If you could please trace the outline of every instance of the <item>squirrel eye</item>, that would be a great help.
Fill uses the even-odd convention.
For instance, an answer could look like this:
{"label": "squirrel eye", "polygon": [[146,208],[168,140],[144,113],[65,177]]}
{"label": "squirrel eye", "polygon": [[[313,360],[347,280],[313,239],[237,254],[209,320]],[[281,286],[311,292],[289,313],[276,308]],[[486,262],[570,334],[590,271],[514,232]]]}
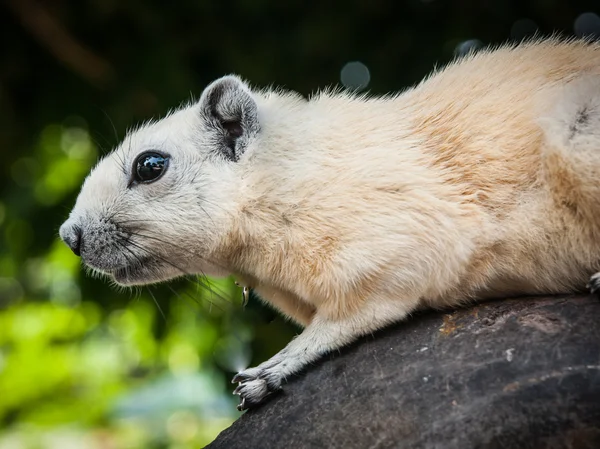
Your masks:
{"label": "squirrel eye", "polygon": [[155,152],[146,152],[138,156],[134,164],[134,173],[133,180],[139,183],[149,183],[158,180],[166,170],[168,163],[168,157],[167,157]]}

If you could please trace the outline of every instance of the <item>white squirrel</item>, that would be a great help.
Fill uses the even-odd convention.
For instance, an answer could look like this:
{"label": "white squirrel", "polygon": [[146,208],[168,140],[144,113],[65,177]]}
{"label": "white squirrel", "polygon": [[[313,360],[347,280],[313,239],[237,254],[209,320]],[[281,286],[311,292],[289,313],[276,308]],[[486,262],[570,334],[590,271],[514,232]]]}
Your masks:
{"label": "white squirrel", "polygon": [[241,410],[258,405],[287,378],[328,352],[405,317],[418,308],[457,306],[469,301],[503,295],[567,293],[583,289],[589,280],[593,292],[600,288],[600,240],[600,44],[585,41],[553,39],[483,51],[458,60],[402,93],[378,98],[333,91],[321,93],[307,100],[296,94],[279,90],[255,91],[237,76],[226,76],[207,86],[199,101],[128,134],[115,151],[101,160],[86,179],[70,217],[60,228],[60,236],[87,265],[124,286],[154,283],[187,274],[232,275],[305,329],[272,359],[235,375]]}

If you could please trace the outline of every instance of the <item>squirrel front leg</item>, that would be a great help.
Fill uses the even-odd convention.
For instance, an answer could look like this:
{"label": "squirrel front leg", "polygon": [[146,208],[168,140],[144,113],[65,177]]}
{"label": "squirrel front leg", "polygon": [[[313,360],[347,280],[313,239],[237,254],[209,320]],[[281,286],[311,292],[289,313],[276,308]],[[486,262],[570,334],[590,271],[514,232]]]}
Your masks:
{"label": "squirrel front leg", "polygon": [[270,359],[256,367],[245,370],[237,374],[231,381],[240,383],[233,393],[240,395],[240,403],[237,410],[244,410],[258,405],[271,394],[281,388],[283,381],[289,376],[298,372],[327,353],[345,346],[361,336],[372,332],[394,322],[401,320],[416,308],[418,303],[417,299],[403,300],[399,299],[389,300],[378,298],[374,298],[365,302],[363,307],[353,314],[343,318],[333,319],[317,311],[309,325],[281,351]]}
{"label": "squirrel front leg", "polygon": [[303,327],[308,326],[312,320],[315,314],[315,308],[292,293],[284,291],[275,287],[263,284],[257,285],[251,281],[239,281],[248,283],[245,285],[252,285],[255,293],[262,299],[278,310],[297,324]]}

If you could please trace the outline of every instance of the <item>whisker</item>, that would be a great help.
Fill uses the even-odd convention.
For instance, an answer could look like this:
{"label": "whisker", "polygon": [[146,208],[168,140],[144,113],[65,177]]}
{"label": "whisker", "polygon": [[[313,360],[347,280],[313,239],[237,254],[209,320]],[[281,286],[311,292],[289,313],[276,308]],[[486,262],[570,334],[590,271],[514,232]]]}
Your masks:
{"label": "whisker", "polygon": [[[137,232],[132,232],[131,235],[140,237],[156,241],[175,248],[183,252],[206,261],[206,259],[195,252],[176,244],[164,240],[158,237],[151,235],[144,234]],[[201,275],[205,280],[205,287],[208,288],[211,294],[215,295],[215,294],[211,286],[205,273],[201,273]],[[224,266],[215,263],[211,261],[210,263],[223,269],[228,270]],[[220,300],[225,300],[224,295],[220,294],[216,295]],[[163,258],[162,258],[160,259],[167,263],[172,263]],[[186,274],[191,274],[184,271],[176,267],[178,269]],[[149,251],[144,248],[140,248],[146,251]],[[157,257],[153,253],[152,256]]]}
{"label": "whisker", "polygon": [[[179,271],[183,275],[190,275],[192,274],[182,269],[176,265],[172,262],[161,256],[153,253],[148,250],[135,242],[129,241],[129,244],[145,252],[148,256],[156,259],[164,263],[169,265]],[[209,282],[207,282],[202,286],[208,289],[213,297],[215,296],[220,299],[226,302],[230,302],[226,298],[221,295],[215,293],[211,286]]]}
{"label": "whisker", "polygon": [[147,290],[154,301],[157,307],[165,322],[166,322],[166,316],[163,311],[159,304],[159,303],[156,298],[150,287],[149,286]]}
{"label": "whisker", "polygon": [[[131,232],[131,236],[136,236],[152,240],[162,243],[168,246],[171,246],[189,255],[199,258],[204,261],[208,262],[206,258],[197,253],[186,248],[171,242],[165,240],[153,235],[143,234],[139,232]],[[210,263],[223,269],[226,270],[226,267],[223,266],[210,261]],[[150,231],[145,229],[144,231]],[[190,272],[185,274],[191,274]]]}
{"label": "whisker", "polygon": [[112,128],[116,142],[119,142],[120,139],[116,128],[114,123],[108,114],[105,110],[101,108],[101,111],[105,116],[108,120]]}
{"label": "whisker", "polygon": [[[129,244],[145,252],[149,257],[154,258],[171,266],[180,272],[184,275],[193,275],[193,273],[190,273],[183,269],[164,257],[154,253],[135,242],[129,240]],[[131,234],[157,241],[162,243],[169,244],[169,242],[166,242],[158,238],[141,234]],[[206,274],[202,273],[201,277],[203,277],[207,280],[205,285],[202,285],[209,289],[214,296],[214,292],[208,281]],[[171,244],[182,251],[186,251],[186,249],[177,246],[173,244]],[[219,298],[225,300],[221,295],[215,295]],[[195,254],[188,251],[191,254]]]}
{"label": "whisker", "polygon": [[210,205],[218,208],[228,213],[229,213],[229,211],[218,204],[207,199],[203,197],[199,200]]}
{"label": "whisker", "polygon": [[[134,260],[137,264],[141,266],[143,264],[142,263],[137,255],[129,248],[123,243],[119,241],[115,242],[123,249],[127,251],[134,259]],[[148,292],[152,298],[156,305],[164,321],[166,322],[166,316],[163,311],[158,301],[152,291],[149,285],[148,287]]]}
{"label": "whisker", "polygon": [[105,155],[109,153],[110,150],[106,150],[108,149],[98,140],[98,137],[103,137],[101,138],[105,141],[105,145],[111,146],[110,145],[110,143],[99,133],[93,133],[96,135],[92,135],[90,132],[90,137],[92,141],[100,151],[100,155]]}
{"label": "whisker", "polygon": [[[183,300],[182,296],[171,286],[167,284],[166,283],[167,288],[174,294],[179,298]],[[196,304],[200,306],[200,302],[190,294],[189,293],[184,291],[185,296],[186,296]],[[213,306],[220,310],[222,312],[225,310],[213,302],[207,299],[212,309]],[[211,311],[211,309],[208,310]]]}
{"label": "whisker", "polygon": [[[224,293],[224,291],[211,284],[208,278],[209,277],[204,274],[192,278],[188,278],[187,281],[194,284],[196,287],[208,289],[211,294],[211,297],[215,297],[221,301],[231,305],[231,302],[228,294]],[[215,295],[215,291],[217,292]]]}
{"label": "whisker", "polygon": [[204,208],[201,204],[198,204],[200,208],[204,213],[211,221],[212,223],[215,228],[217,227],[214,221],[208,212]]}
{"label": "whisker", "polygon": [[118,221],[119,225],[128,225],[132,223],[167,223],[172,224],[172,221],[168,220],[147,219],[129,219],[122,221]]}

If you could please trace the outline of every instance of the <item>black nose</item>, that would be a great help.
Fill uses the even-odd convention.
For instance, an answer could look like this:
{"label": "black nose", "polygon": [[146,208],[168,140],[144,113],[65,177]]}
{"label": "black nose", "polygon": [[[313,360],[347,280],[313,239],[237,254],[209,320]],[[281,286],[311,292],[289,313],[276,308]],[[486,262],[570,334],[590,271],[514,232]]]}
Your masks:
{"label": "black nose", "polygon": [[80,256],[81,245],[82,241],[82,229],[78,226],[73,226],[63,237],[63,239],[73,252],[76,256]]}

